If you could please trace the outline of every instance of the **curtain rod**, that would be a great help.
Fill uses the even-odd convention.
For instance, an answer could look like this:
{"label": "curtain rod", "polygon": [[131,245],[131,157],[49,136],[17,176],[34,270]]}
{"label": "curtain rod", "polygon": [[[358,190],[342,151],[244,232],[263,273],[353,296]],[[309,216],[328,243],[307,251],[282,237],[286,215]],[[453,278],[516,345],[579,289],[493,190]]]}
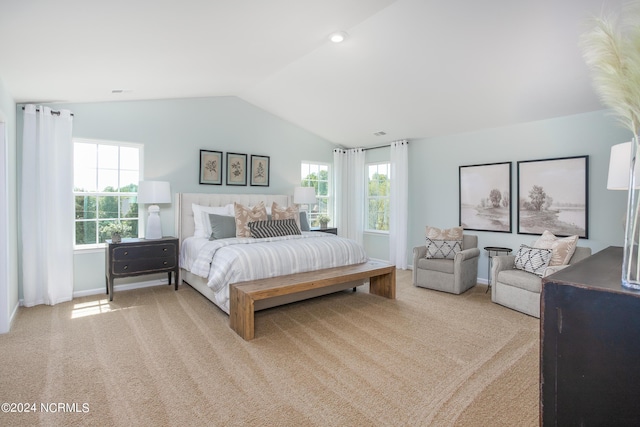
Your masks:
{"label": "curtain rod", "polygon": [[[54,115],[60,115],[60,111],[51,110],[51,114]],[[36,108],[36,112],[40,112],[40,109],[38,108]],[[24,105],[22,108],[23,112],[25,109]],[[74,116],[74,113],[70,113],[71,116]]]}
{"label": "curtain rod", "polygon": [[[387,145],[376,146],[376,147],[363,148],[364,151],[371,150],[373,150],[383,148],[387,148],[391,146],[391,144],[387,144]],[[410,143],[408,142],[410,141],[406,141],[406,144]]]}

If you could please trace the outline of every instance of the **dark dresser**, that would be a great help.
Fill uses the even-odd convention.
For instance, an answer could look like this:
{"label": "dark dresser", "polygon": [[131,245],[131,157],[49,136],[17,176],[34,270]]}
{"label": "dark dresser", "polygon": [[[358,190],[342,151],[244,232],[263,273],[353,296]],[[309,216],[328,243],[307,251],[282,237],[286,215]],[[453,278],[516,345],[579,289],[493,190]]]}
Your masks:
{"label": "dark dresser", "polygon": [[105,268],[107,293],[110,297],[110,301],[113,301],[113,289],[114,279],[141,275],[168,272],[168,283],[171,284],[172,273],[175,273],[175,290],[178,289],[179,264],[178,260],[179,246],[178,239],[174,237],[164,237],[156,240],[149,240],[133,238],[124,239],[119,243],[114,243],[110,240],[107,240],[106,264]]}
{"label": "dark dresser", "polygon": [[610,247],[582,261],[544,279],[541,298],[541,393],[540,417],[542,426],[640,426],[640,292],[623,288],[621,283],[622,247]]}

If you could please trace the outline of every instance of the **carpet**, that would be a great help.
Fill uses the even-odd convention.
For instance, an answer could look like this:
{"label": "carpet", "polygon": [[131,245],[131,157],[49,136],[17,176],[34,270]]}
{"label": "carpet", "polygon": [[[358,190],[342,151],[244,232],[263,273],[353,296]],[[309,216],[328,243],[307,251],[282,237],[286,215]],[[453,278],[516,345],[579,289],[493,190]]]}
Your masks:
{"label": "carpet", "polygon": [[20,308],[10,333],[0,336],[0,401],[10,403],[16,412],[0,412],[0,425],[95,425],[328,426],[538,426],[539,320],[492,303],[482,284],[459,296],[413,287],[410,271],[397,271],[397,300],[391,300],[368,294],[362,286],[357,292],[346,291],[256,313],[256,339],[246,343],[229,328],[227,315],[186,284],[176,292],[171,285],[116,292],[111,304],[105,295],[86,296],[55,306]]}

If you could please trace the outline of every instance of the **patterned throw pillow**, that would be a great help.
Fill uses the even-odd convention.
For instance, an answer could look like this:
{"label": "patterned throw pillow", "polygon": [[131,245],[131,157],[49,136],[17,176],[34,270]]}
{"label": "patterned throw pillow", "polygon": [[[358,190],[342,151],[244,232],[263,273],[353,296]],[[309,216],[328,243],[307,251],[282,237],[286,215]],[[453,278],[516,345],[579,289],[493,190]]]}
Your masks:
{"label": "patterned throw pillow", "polygon": [[245,207],[244,205],[238,203],[234,203],[235,218],[236,226],[236,237],[251,237],[251,232],[248,224],[253,221],[267,221],[267,212],[264,204],[262,201],[252,208]]}
{"label": "patterned throw pillow", "polygon": [[427,249],[426,258],[431,259],[455,259],[455,254],[462,250],[462,241],[456,240],[434,240],[427,238],[426,241],[426,247]]}
{"label": "patterned throw pillow", "polygon": [[549,264],[552,254],[552,250],[550,249],[535,248],[525,245],[521,245],[515,257],[515,268],[531,273],[535,274],[542,277],[545,270]]}
{"label": "patterned throw pillow", "polygon": [[427,248],[426,258],[431,259],[454,259],[456,253],[462,250],[463,228],[459,226],[448,229],[440,229],[435,227],[427,226],[426,229],[426,250]]}
{"label": "patterned throw pillow", "polygon": [[426,237],[433,240],[456,240],[463,241],[463,227],[460,226],[447,229],[440,229],[435,227],[427,226],[426,229]]}
{"label": "patterned throw pillow", "polygon": [[283,236],[294,235],[299,235],[301,234],[300,230],[296,224],[294,219],[286,219],[282,220],[275,220],[257,221],[249,222],[249,226],[252,238],[263,238]]}
{"label": "patterned throw pillow", "polygon": [[299,229],[300,229],[300,217],[298,207],[294,205],[287,207],[282,207],[273,201],[271,209],[271,215],[273,220],[294,219]]}
{"label": "patterned throw pillow", "polygon": [[549,266],[567,265],[569,262],[575,251],[579,237],[578,235],[571,236],[563,238],[559,238],[547,230],[545,230],[539,239],[534,243],[533,247],[537,248],[550,249],[552,250],[552,254]]}

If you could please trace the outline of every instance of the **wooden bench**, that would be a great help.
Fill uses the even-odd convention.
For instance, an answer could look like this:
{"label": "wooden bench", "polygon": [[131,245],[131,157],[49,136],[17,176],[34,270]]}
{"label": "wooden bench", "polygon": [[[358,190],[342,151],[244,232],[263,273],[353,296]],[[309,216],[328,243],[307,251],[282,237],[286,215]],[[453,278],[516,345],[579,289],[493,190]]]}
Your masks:
{"label": "wooden bench", "polygon": [[270,278],[243,282],[230,285],[230,327],[244,339],[249,340],[254,339],[254,314],[256,306],[275,298],[302,293],[324,288],[330,288],[336,291],[350,288],[357,284],[361,284],[368,278],[370,282],[369,293],[392,299],[396,298],[395,266],[379,262],[369,261],[365,263]]}

